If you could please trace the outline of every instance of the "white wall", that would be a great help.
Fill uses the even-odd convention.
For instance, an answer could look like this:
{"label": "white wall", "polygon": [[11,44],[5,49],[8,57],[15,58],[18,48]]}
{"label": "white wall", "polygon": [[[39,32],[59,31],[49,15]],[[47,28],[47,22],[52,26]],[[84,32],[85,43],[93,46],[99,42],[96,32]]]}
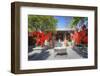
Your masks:
{"label": "white wall", "polygon": [[[9,0],[11,1],[7,0],[1,0],[0,3],[0,76],[15,76],[17,75],[15,75],[11,73],[10,72],[10,63],[11,57],[10,59],[11,55],[10,57],[11,53],[11,42],[10,37],[11,39],[10,35],[11,37],[11,22],[10,24],[11,19],[10,10],[11,6],[10,8],[10,3],[14,1],[24,1],[28,2],[26,1],[33,2],[46,3],[61,4],[67,4],[71,5],[69,4],[80,5],[94,6],[98,6],[99,7],[99,11],[98,15],[99,13],[98,18],[99,16],[98,20],[100,20],[100,0]],[[30,74],[25,74],[27,75],[23,74],[17,76],[22,76],[24,76],[22,75],[27,76],[99,76],[100,70],[99,72],[100,68],[100,59],[99,60],[99,66],[98,70],[89,70],[73,71],[58,72],[46,73]],[[98,22],[98,32],[99,34],[100,32],[100,22]],[[100,58],[100,51],[99,51],[100,49],[98,49],[99,57]],[[99,35],[99,37],[98,40],[99,38],[98,42],[100,42],[100,34]],[[100,47],[100,44],[99,45]]]}

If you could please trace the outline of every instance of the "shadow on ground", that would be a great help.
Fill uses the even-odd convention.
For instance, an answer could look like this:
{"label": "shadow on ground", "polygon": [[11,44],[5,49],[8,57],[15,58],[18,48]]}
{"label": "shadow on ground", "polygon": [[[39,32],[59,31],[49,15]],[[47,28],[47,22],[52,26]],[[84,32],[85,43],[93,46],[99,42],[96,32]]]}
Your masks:
{"label": "shadow on ground", "polygon": [[39,53],[34,53],[33,55],[29,56],[28,57],[29,62],[31,60],[46,60],[50,55],[50,53],[46,50],[48,49],[44,49]]}
{"label": "shadow on ground", "polygon": [[82,57],[84,58],[88,58],[88,53],[87,48],[83,47],[74,47],[73,50]]}

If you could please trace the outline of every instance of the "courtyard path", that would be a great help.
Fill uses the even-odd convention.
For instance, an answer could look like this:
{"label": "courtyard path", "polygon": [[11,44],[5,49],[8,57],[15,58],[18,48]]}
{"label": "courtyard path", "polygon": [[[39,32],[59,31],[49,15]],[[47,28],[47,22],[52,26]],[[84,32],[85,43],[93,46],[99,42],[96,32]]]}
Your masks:
{"label": "courtyard path", "polygon": [[[70,48],[72,47],[67,47],[66,52],[68,53],[65,55],[55,55],[55,53],[54,49],[43,50],[41,53],[40,50],[36,50],[33,52],[33,50],[30,54],[32,55],[29,56],[29,60],[55,60],[68,59],[81,59],[82,57],[72,49]],[[36,53],[34,52],[36,51]]]}

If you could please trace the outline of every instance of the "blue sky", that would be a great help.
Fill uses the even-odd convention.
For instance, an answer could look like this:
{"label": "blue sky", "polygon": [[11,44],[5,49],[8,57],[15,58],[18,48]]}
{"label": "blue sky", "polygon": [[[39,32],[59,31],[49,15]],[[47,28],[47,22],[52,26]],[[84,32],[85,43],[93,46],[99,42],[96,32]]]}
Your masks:
{"label": "blue sky", "polygon": [[69,16],[54,16],[54,19],[55,17],[58,21],[57,24],[57,28],[64,28],[68,26],[73,17]]}

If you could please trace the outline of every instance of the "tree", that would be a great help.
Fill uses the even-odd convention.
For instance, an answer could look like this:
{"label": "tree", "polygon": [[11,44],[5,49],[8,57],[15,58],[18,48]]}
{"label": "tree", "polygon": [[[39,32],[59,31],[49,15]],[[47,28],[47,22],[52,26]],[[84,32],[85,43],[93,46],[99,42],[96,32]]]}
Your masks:
{"label": "tree", "polygon": [[81,21],[81,24],[85,23],[84,22],[84,18],[86,17],[73,17],[72,21],[70,22],[70,26],[71,28],[76,27],[79,22]]}
{"label": "tree", "polygon": [[28,18],[28,30],[29,32],[33,31],[37,31],[40,30],[46,32],[46,31],[55,32],[56,28],[57,19],[56,19],[52,16],[47,16],[33,15],[29,15]]}

